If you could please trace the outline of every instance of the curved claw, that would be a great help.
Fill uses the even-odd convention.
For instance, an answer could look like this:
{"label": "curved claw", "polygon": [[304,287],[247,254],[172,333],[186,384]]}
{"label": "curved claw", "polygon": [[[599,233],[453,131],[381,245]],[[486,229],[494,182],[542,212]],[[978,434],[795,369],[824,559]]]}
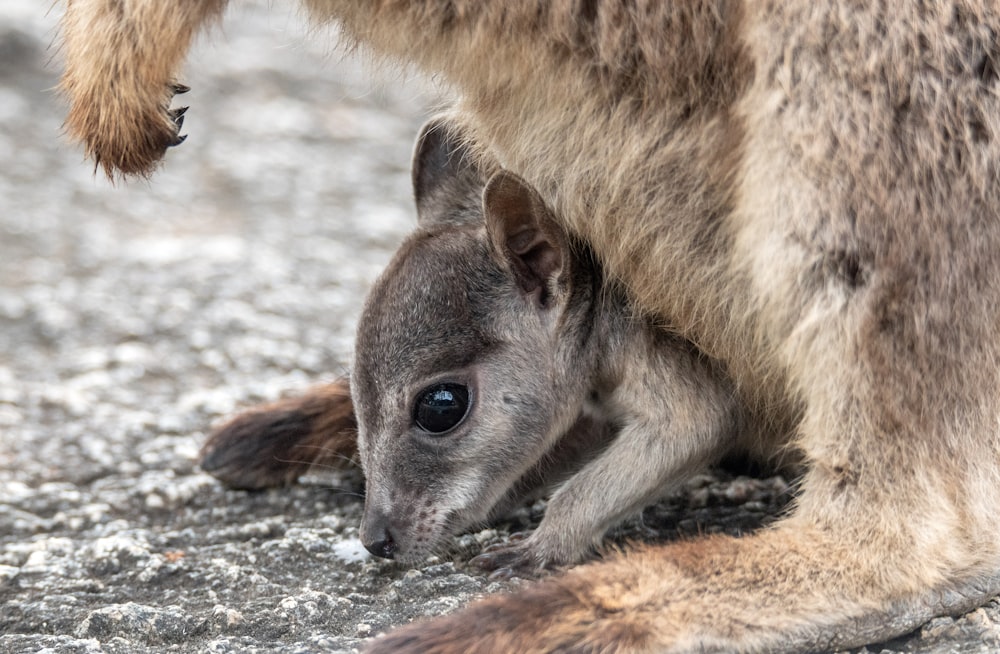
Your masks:
{"label": "curved claw", "polygon": [[530,548],[522,543],[515,544],[504,544],[491,546],[475,557],[469,563],[485,571],[490,571],[489,579],[508,579],[514,576],[525,578],[533,578],[538,576],[543,568]]}
{"label": "curved claw", "polygon": [[175,125],[176,131],[175,136],[172,141],[168,143],[168,147],[174,147],[186,141],[187,135],[180,135],[179,133],[184,123],[184,115],[189,107],[185,106],[167,110],[168,114]]}
{"label": "curved claw", "polygon": [[189,86],[182,84],[176,83],[172,85],[172,89],[175,95],[178,94],[183,94],[188,92],[191,90]]}
{"label": "curved claw", "polygon": [[491,581],[506,581],[520,576],[512,567],[502,567],[490,573],[487,578]]}
{"label": "curved claw", "polygon": [[480,555],[471,560],[474,561],[485,555],[489,554],[506,552],[510,550],[516,545],[523,542],[530,536],[530,532],[515,532],[510,534],[505,542],[495,543],[487,546],[483,548]]}

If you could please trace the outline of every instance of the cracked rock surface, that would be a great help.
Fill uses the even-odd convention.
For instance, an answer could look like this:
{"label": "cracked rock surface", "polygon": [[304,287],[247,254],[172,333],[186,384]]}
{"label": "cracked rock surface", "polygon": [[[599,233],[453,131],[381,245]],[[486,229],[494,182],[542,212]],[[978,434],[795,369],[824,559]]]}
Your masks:
{"label": "cracked rock surface", "polygon": [[[326,39],[310,38],[305,25],[279,3],[238,3],[211,43],[201,41],[184,77],[187,143],[171,151],[152,181],[109,185],[60,134],[63,106],[54,91],[59,56],[50,50],[59,11],[34,0],[3,0],[0,11],[0,652],[352,651],[366,638],[418,617],[448,612],[485,593],[501,592],[524,582],[492,581],[466,563],[484,548],[537,523],[545,503],[524,507],[504,523],[456,539],[453,551],[411,570],[369,557],[358,541],[362,484],[357,471],[318,471],[293,488],[255,493],[227,491],[196,467],[196,454],[210,426],[242,408],[332,379],[349,367],[355,319],[365,290],[413,222],[408,170],[412,139],[437,102],[433,89],[399,76],[375,76],[355,60],[342,57]],[[790,487],[782,478],[754,479],[718,472],[695,477],[680,495],[664,501],[612,536],[616,541],[659,540],[716,531],[736,533],[767,523],[789,502]],[[989,652],[1000,648],[1000,606],[995,601],[963,617],[936,619],[912,635],[867,652]]]}

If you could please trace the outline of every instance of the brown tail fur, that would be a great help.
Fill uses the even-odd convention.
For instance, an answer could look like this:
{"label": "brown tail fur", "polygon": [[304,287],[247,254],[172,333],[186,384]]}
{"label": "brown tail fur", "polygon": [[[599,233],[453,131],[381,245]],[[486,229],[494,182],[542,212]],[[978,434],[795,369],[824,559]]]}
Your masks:
{"label": "brown tail fur", "polygon": [[255,408],[239,415],[213,431],[202,449],[201,467],[231,488],[256,489],[290,484],[314,467],[341,467],[354,463],[357,427],[347,378],[341,378],[330,384],[314,387],[301,397],[290,398]]}

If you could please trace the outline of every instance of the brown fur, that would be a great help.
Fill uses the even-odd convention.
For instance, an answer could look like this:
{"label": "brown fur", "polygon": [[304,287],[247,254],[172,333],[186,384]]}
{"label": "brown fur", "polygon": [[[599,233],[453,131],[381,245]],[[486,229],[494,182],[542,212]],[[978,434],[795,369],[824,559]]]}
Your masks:
{"label": "brown fur", "polygon": [[[71,103],[65,127],[70,136],[86,143],[87,155],[111,177],[117,172],[127,175],[149,174],[169,146],[178,144],[179,114],[169,112],[170,101],[177,89],[175,76],[198,27],[220,15],[226,4],[224,0],[180,0],[168,3],[148,2],[144,0],[68,0],[63,25],[62,51],[66,62],[61,87]],[[93,48],[95,35],[101,40],[102,47]]]}
{"label": "brown fur", "polygon": [[[472,135],[537,188],[569,228],[589,243],[642,307],[725,365],[747,407],[775,436],[757,444],[763,453],[798,452],[808,465],[795,511],[766,532],[740,539],[716,538],[667,546],[577,570],[520,595],[490,599],[453,618],[410,627],[374,649],[469,651],[475,646],[531,650],[774,651],[847,646],[908,631],[931,615],[960,610],[1000,590],[1000,438],[1000,184],[1000,96],[997,79],[1000,13],[994,3],[956,0],[927,3],[738,0],[501,2],[486,0],[308,0],[317,20],[338,20],[347,34],[386,57],[411,62],[454,85],[457,115]],[[157,109],[187,41],[161,29],[157,2],[71,3],[65,33],[69,61],[64,85],[78,109],[70,129],[93,145],[104,138],[92,116],[110,116],[119,152],[148,140],[147,125],[131,118]],[[122,46],[114,7],[127,7],[148,24],[164,54]],[[111,70],[123,78],[113,93],[94,93]]]}
{"label": "brown fur", "polygon": [[200,466],[232,488],[257,489],[290,484],[314,467],[342,467],[354,462],[357,450],[357,427],[347,378],[341,378],[330,384],[313,388],[303,396],[285,399],[244,412],[214,430],[202,448]]}

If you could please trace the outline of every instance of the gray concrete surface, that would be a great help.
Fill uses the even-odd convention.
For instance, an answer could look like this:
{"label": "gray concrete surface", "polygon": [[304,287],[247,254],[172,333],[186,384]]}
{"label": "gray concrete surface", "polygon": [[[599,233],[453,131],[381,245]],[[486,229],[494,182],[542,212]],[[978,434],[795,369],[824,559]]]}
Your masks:
{"label": "gray concrete surface", "polygon": [[[110,186],[60,134],[63,108],[53,90],[59,57],[50,50],[59,11],[35,0],[4,0],[0,5],[0,652],[350,651],[370,636],[417,617],[447,612],[483,593],[501,591],[520,582],[492,582],[465,563],[484,546],[537,522],[544,505],[526,507],[504,524],[456,539],[455,552],[411,570],[367,557],[357,538],[362,486],[358,473],[318,471],[297,488],[259,493],[226,491],[196,467],[196,453],[210,426],[239,409],[331,378],[349,366],[353,325],[365,289],[411,224],[408,167],[412,138],[436,101],[425,86],[383,76],[378,83],[356,60],[343,60],[326,39],[310,39],[300,21],[279,3],[240,5],[211,44],[201,43],[187,73],[187,144],[171,151],[161,171],[150,181]],[[646,511],[615,538],[653,540],[721,530],[734,533],[766,523],[789,501],[789,486],[780,478],[756,480],[716,473],[695,479],[684,493]],[[988,652],[1000,647],[1000,607],[994,602],[961,618],[936,620],[913,635],[869,652]]]}

